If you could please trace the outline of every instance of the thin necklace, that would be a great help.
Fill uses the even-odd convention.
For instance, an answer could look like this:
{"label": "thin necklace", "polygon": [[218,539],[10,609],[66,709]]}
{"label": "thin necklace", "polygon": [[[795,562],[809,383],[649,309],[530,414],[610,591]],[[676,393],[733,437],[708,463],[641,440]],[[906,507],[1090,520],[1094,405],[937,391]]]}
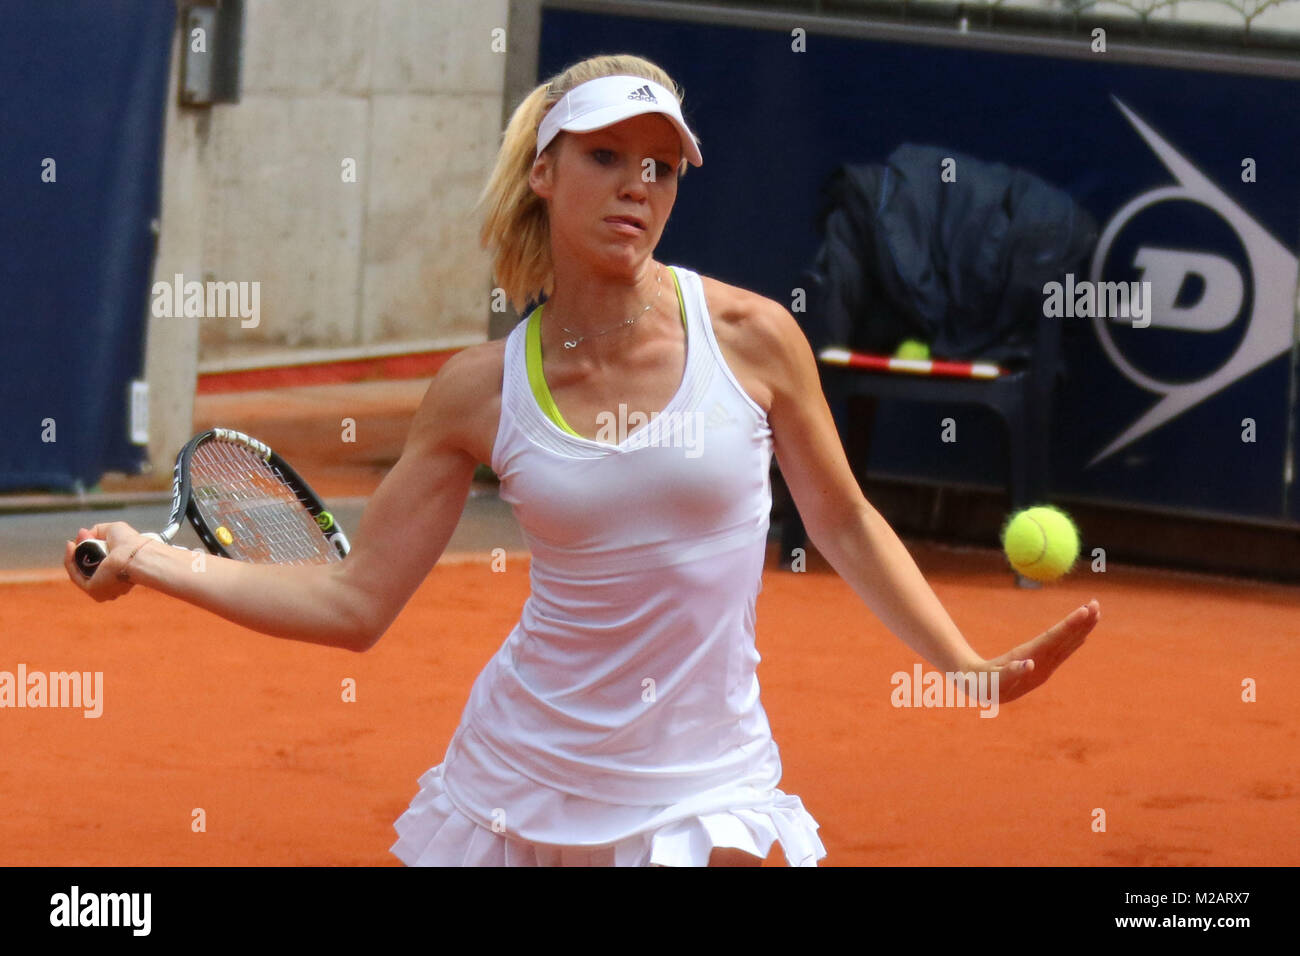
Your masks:
{"label": "thin necklace", "polygon": [[619,328],[632,325],[643,315],[650,310],[659,296],[662,286],[661,265],[657,270],[657,289],[655,297],[644,308],[642,312],[612,327],[596,333],[582,334],[581,335],[570,329],[561,326],[563,332],[578,336],[564,341],[564,348],[569,349],[574,348],[587,337],[598,337]]}

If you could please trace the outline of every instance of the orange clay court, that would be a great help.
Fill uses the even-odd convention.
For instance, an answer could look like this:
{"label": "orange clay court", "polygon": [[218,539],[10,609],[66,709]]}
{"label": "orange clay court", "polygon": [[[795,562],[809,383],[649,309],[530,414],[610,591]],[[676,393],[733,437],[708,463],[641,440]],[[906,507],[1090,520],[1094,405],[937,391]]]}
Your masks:
{"label": "orange clay court", "polygon": [[[827,865],[1295,865],[1300,862],[1300,704],[1294,691],[1300,670],[1299,588],[1112,564],[1104,575],[1081,570],[1040,591],[1014,588],[999,550],[942,547],[909,538],[907,544],[947,609],[978,651],[997,652],[1038,632],[1095,595],[1103,617],[1087,643],[1047,684],[986,720],[974,709],[893,708],[890,676],[919,662],[814,552],[805,574],[781,570],[773,538],[758,605],[759,680],[785,769],[781,789],[798,795],[821,826]],[[0,773],[0,863],[11,865],[401,865],[386,851],[395,838],[391,825],[417,790],[417,777],[442,758],[475,676],[508,634],[528,593],[528,558],[512,546],[504,573],[491,570],[488,553],[448,552],[377,647],[362,655],[265,637],[141,588],[110,604],[94,605],[63,580],[11,573],[0,577],[5,609],[5,669],[103,671],[103,716],[89,720],[73,709],[11,709],[0,715],[6,762]],[[422,382],[364,387],[349,399],[360,432],[372,439],[360,462],[321,462],[319,450],[339,447],[320,429],[334,421],[312,389],[200,397],[195,429],[214,416],[281,446],[325,498],[368,492],[405,434],[404,414],[379,415],[384,396],[409,404]],[[1258,701],[1242,702],[1242,682],[1258,683]],[[274,405],[279,421],[255,420],[254,410]],[[67,538],[88,512],[66,512]],[[50,541],[50,568],[62,558],[60,538]],[[205,832],[190,828],[195,808],[205,811]],[[348,678],[356,681],[356,702],[341,699]],[[1105,812],[1105,833],[1092,828],[1096,809]],[[785,865],[775,844],[766,865]]]}

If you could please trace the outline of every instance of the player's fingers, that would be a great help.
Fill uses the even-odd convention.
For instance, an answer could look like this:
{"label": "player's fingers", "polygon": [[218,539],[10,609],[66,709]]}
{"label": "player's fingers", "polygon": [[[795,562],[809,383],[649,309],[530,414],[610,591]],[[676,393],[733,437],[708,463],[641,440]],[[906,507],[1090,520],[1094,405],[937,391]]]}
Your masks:
{"label": "player's fingers", "polygon": [[1008,668],[1018,661],[1035,660],[1041,664],[1063,659],[1083,644],[1087,634],[1063,628],[1065,622],[1061,622],[1031,640],[1014,648],[1005,654],[993,659],[991,663]]}
{"label": "player's fingers", "polygon": [[125,522],[118,521],[114,522],[99,523],[88,529],[84,528],[79,529],[76,540],[77,544],[89,538],[106,542],[110,550],[127,539],[134,536],[138,533],[132,526]]}
{"label": "player's fingers", "polygon": [[1008,688],[1013,689],[1023,685],[1032,680],[1036,673],[1041,671],[1039,664],[1032,659],[1016,660],[1005,667],[1000,675],[1000,685],[1004,694]]}
{"label": "player's fingers", "polygon": [[1095,623],[1091,618],[1091,611],[1086,617],[1075,612],[1062,623],[1048,632],[1027,650],[1025,656],[1034,659],[1043,679],[1086,643],[1087,637]]}
{"label": "player's fingers", "polygon": [[70,540],[65,543],[65,552],[63,565],[73,583],[84,590],[85,586],[85,580],[75,565],[74,558],[76,543]]}
{"label": "player's fingers", "polygon": [[1086,642],[1086,638],[1100,618],[1099,603],[1095,599],[1076,609],[1039,637],[1017,648],[999,662],[999,700],[1008,702],[1025,695],[1046,681],[1063,662]]}
{"label": "player's fingers", "polygon": [[1095,599],[1084,606],[1081,611],[1072,612],[1067,618],[1060,639],[1057,643],[1057,648],[1066,653],[1071,653],[1084,643],[1100,620],[1100,609]]}
{"label": "player's fingers", "polygon": [[1044,680],[1035,674],[1036,665],[1029,661],[1014,661],[998,669],[997,698],[999,702],[1010,702],[1026,694]]}
{"label": "player's fingers", "polygon": [[1066,631],[1086,634],[1094,626],[1099,616],[1099,606],[1095,598],[1085,605],[1074,609],[1064,618],[1050,629],[1049,633],[1056,631]]}
{"label": "player's fingers", "polygon": [[1069,646],[1074,649],[1081,645],[1095,626],[1100,617],[1100,611],[1095,598],[1087,604],[1075,609],[1069,614],[1029,643],[1025,650],[1039,651],[1043,649]]}

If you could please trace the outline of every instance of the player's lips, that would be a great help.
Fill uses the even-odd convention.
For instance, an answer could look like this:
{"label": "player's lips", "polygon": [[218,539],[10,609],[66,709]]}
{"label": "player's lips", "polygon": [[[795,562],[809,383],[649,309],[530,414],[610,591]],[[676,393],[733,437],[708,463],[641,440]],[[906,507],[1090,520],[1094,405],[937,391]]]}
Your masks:
{"label": "player's lips", "polygon": [[632,235],[638,235],[645,231],[645,225],[643,221],[635,217],[627,216],[615,216],[613,217],[606,217],[605,222],[614,226],[619,231],[625,234]]}

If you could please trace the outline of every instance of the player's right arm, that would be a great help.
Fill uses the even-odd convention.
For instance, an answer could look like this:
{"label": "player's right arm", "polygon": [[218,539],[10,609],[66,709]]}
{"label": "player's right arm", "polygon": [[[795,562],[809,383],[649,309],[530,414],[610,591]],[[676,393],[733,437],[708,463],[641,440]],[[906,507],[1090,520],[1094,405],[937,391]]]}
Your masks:
{"label": "player's right arm", "polygon": [[[363,652],[377,642],[442,554],[463,512],[477,460],[468,449],[482,446],[469,432],[484,425],[484,409],[492,407],[493,389],[500,389],[499,349],[488,343],[461,351],[448,360],[434,378],[412,422],[402,454],[369,501],[356,532],[350,534],[351,550],[345,561],[326,565],[300,566],[249,564],[205,554],[200,562],[193,552],[152,542],[143,544],[126,567],[132,584],[141,584],[200,607],[234,622],[274,636]],[[91,582],[84,581],[71,564],[72,544],[68,545],[65,563],[73,580],[99,600],[115,597],[131,585],[120,584],[115,576],[142,537],[122,523],[95,526],[88,534],[109,540],[110,554]]]}

